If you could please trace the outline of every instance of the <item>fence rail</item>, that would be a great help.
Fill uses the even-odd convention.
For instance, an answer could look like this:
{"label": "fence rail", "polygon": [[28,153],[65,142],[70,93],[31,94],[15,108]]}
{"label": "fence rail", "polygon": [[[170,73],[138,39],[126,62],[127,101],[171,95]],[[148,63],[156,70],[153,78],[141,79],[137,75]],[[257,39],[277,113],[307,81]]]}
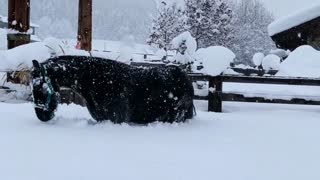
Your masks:
{"label": "fence rail", "polygon": [[208,110],[215,112],[222,112],[222,102],[225,101],[248,102],[263,103],[293,104],[310,105],[320,105],[320,101],[312,100],[308,100],[305,98],[293,98],[290,100],[282,99],[278,98],[274,99],[270,99],[263,97],[246,97],[242,94],[231,93],[223,92],[223,83],[226,82],[256,84],[266,84],[289,85],[312,86],[320,86],[320,78],[314,78],[316,79],[308,78],[303,78],[281,77],[264,77],[254,76],[256,77],[248,76],[243,76],[227,75],[217,76],[213,77],[199,74],[190,74],[189,76],[192,81],[209,81],[209,96],[195,96],[195,99],[202,100],[208,100]]}

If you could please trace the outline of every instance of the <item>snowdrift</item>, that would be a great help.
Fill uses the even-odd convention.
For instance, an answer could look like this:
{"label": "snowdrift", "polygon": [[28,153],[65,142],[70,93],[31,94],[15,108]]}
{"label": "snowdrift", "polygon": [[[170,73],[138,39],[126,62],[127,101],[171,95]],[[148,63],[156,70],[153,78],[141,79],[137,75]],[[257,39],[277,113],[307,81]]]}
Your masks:
{"label": "snowdrift", "polygon": [[279,71],[276,75],[279,76],[286,76],[299,77],[320,78],[320,51],[315,50],[313,47],[305,45],[298,48],[294,51],[290,53],[289,57],[283,62],[280,64]]}

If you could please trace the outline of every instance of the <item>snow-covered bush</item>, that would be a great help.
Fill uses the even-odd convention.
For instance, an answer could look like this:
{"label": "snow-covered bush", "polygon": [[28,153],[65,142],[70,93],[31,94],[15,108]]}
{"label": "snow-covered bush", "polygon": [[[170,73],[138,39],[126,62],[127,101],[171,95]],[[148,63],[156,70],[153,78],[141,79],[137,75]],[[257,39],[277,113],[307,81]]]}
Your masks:
{"label": "snow-covered bush", "polygon": [[320,51],[315,50],[314,48],[310,46],[305,45],[298,48],[294,51],[290,53],[289,57],[283,62],[282,62],[280,66],[279,71],[277,74],[278,76],[282,76],[303,77],[308,77],[319,78],[320,76]]}
{"label": "snow-covered bush", "polygon": [[196,53],[196,59],[201,62],[202,62],[204,67],[201,71],[202,72],[209,75],[215,76],[219,75],[223,72],[229,67],[230,67],[230,63],[234,60],[236,56],[235,55],[230,49],[220,46],[211,46],[211,47],[199,49]]}
{"label": "snow-covered bush", "polygon": [[281,61],[280,57],[277,56],[273,54],[270,54],[265,57],[264,57],[262,61],[262,65],[263,69],[267,71],[272,70],[279,70],[279,68]]}
{"label": "snow-covered bush", "polygon": [[177,50],[177,53],[175,57],[174,58],[177,62],[181,64],[185,64],[192,63],[194,60],[195,53],[197,49],[197,45],[196,41],[189,32],[185,32],[175,37],[172,41],[172,47]]}
{"label": "snow-covered bush", "polygon": [[265,56],[263,53],[260,52],[255,54],[254,55],[252,59],[253,64],[257,67],[261,66],[262,64],[262,62]]}

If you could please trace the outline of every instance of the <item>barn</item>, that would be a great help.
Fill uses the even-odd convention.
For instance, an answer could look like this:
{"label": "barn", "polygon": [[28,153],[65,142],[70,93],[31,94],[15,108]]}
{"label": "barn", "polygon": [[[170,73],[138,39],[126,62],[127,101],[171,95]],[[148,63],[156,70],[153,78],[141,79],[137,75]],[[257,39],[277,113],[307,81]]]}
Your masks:
{"label": "barn", "polygon": [[268,31],[269,35],[276,44],[278,48],[293,51],[298,47],[302,45],[309,45],[313,47],[318,50],[320,50],[320,4],[306,9],[301,11],[285,17],[279,19],[275,21],[268,26]]}

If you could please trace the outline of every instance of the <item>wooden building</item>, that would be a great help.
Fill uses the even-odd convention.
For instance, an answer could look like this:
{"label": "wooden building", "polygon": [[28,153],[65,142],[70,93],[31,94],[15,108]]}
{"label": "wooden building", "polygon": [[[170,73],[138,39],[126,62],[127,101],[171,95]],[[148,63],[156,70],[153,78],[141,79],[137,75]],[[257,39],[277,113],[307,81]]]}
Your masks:
{"label": "wooden building", "polygon": [[269,34],[272,39],[276,44],[278,48],[293,51],[298,47],[302,45],[309,45],[315,48],[315,49],[320,50],[320,5],[309,8],[302,11],[286,17],[280,19],[270,24],[268,28]]}

